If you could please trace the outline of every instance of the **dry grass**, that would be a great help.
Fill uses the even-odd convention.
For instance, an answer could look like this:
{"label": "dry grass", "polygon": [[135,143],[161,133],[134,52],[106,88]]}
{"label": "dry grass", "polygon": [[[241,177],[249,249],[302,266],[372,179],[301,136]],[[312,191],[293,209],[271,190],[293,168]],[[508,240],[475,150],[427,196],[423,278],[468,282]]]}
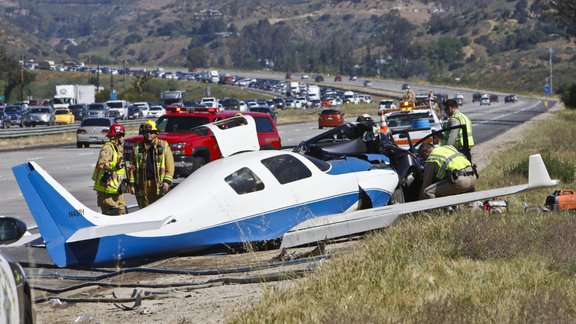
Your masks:
{"label": "dry grass", "polygon": [[[282,291],[270,291],[260,304],[236,317],[232,322],[253,323],[270,322],[327,323],[439,323],[540,323],[544,322],[567,323],[576,322],[576,215],[572,213],[543,213],[531,208],[524,212],[520,203],[526,201],[532,206],[542,206],[546,197],[554,188],[524,194],[511,200],[513,212],[501,215],[493,215],[465,210],[453,216],[436,213],[426,217],[406,217],[396,225],[367,237],[352,255],[335,257],[324,263],[296,288]],[[530,153],[545,152],[550,161],[561,161],[549,171],[562,174],[568,164],[572,173],[576,158],[574,142],[565,140],[576,128],[573,124],[576,112],[561,111],[558,117],[529,132],[525,141],[498,155],[482,174],[482,186],[490,188],[526,182],[522,165]],[[575,182],[562,183],[563,188],[571,188]],[[510,176],[511,169],[520,174]]]}

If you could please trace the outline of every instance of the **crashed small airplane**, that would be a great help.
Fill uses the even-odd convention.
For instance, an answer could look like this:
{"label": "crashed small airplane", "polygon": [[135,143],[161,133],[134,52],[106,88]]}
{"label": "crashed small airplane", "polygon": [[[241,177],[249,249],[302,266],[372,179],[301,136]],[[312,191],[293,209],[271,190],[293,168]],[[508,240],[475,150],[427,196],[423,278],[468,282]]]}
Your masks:
{"label": "crashed small airplane", "polygon": [[122,265],[129,260],[145,260],[185,254],[203,254],[245,247],[246,244],[281,241],[281,247],[292,247],[381,228],[390,225],[402,214],[490,198],[557,184],[551,180],[540,156],[530,156],[529,184],[476,192],[422,201],[394,204],[390,204],[400,179],[386,155],[364,154],[327,161],[294,152],[282,151],[259,151],[254,120],[249,116],[241,116],[245,121],[242,126],[230,127],[223,121],[206,125],[218,140],[224,158],[211,162],[193,173],[156,202],[145,208],[122,216],[107,216],[91,210],[75,198],[34,161],[14,166],[13,172],[41,233],[52,261],[59,267]]}

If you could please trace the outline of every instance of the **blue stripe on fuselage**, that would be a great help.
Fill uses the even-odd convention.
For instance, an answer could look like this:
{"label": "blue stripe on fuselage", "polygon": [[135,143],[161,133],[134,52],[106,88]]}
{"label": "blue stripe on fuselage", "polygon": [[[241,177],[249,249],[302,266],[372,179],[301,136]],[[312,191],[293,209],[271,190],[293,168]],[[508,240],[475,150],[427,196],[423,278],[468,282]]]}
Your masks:
{"label": "blue stripe on fuselage", "polygon": [[[236,246],[246,242],[254,242],[270,240],[281,238],[289,229],[310,218],[343,212],[358,201],[359,194],[355,191],[342,196],[334,196],[330,198],[288,208],[251,216],[241,220],[193,232],[178,235],[157,237],[138,237],[126,235],[111,236],[93,240],[68,244],[82,264],[103,265],[112,264],[118,259],[128,260],[158,256],[165,257],[177,254],[192,254],[227,246]],[[383,206],[389,201],[390,193],[379,190],[369,191],[370,196],[380,197],[380,201],[374,202],[374,206]],[[179,226],[177,222],[165,226]]]}

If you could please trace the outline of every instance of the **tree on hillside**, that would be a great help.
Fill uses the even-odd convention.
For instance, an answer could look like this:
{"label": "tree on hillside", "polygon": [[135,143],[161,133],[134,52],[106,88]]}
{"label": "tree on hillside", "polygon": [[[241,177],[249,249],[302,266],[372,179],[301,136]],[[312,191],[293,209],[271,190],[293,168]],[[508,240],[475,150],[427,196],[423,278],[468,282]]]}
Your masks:
{"label": "tree on hillside", "polygon": [[[35,80],[35,74],[22,69],[18,61],[8,55],[4,47],[0,46],[0,89],[1,89],[6,101],[24,100],[26,94],[25,92],[29,84]],[[0,34],[0,39],[3,39],[2,34]]]}
{"label": "tree on hillside", "polygon": [[574,37],[576,36],[576,2],[573,0],[551,0],[550,5],[553,10],[555,15],[565,24],[568,33]]}

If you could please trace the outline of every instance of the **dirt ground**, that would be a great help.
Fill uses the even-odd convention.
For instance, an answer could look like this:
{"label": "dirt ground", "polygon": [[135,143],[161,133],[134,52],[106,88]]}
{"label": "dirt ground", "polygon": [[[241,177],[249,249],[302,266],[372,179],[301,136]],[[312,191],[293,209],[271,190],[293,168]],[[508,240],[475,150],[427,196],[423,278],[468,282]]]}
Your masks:
{"label": "dirt ground", "polygon": [[[165,274],[138,272],[123,274],[99,282],[118,283],[122,287],[104,287],[92,286],[60,293],[47,293],[35,290],[35,298],[57,296],[61,298],[35,304],[36,317],[37,323],[114,323],[118,322],[135,323],[223,323],[237,312],[246,308],[260,300],[266,291],[273,289],[283,289],[297,284],[300,273],[329,260],[322,260],[318,262],[307,261],[304,263],[236,273],[230,272],[213,275]],[[278,255],[278,250],[230,255],[174,258],[147,265],[148,268],[197,270],[216,269],[236,269],[258,264],[270,265],[275,263],[274,257]],[[526,129],[541,119],[547,118],[552,114],[546,113],[522,125],[512,129],[488,142],[477,145],[473,150],[473,159],[481,169],[490,162],[491,153],[502,149],[520,140]],[[354,246],[354,241],[327,246],[327,255],[350,252]],[[70,286],[80,283],[66,280],[49,281],[32,279],[34,286]],[[135,298],[131,298],[135,289],[142,295],[141,306],[135,307]],[[287,276],[290,280],[271,281]],[[304,250],[296,250],[292,253],[304,253]],[[121,299],[114,303],[114,296]],[[76,301],[66,300],[74,297]],[[99,303],[95,298],[102,298]],[[137,284],[134,287],[127,284]]]}

